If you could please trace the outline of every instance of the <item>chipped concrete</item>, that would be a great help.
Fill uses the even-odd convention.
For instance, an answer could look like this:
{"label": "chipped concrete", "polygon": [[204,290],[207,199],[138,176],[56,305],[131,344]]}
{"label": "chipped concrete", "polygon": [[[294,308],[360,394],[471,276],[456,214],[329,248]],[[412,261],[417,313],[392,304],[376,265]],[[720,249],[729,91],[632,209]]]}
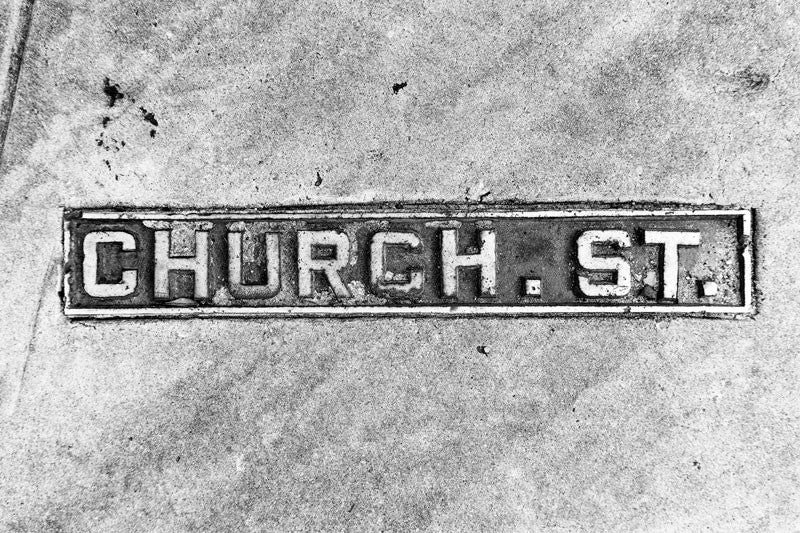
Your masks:
{"label": "chipped concrete", "polygon": [[[0,529],[21,531],[364,530],[792,530],[800,521],[798,486],[798,321],[798,125],[800,121],[797,6],[790,2],[538,2],[534,3],[430,2],[347,4],[205,0],[200,2],[37,0],[0,171],[0,330],[3,334],[0,461]],[[61,206],[232,206],[463,199],[471,201],[672,201],[756,207],[759,315],[746,321],[567,318],[508,320],[203,320],[68,322],[61,314],[58,287]]]}

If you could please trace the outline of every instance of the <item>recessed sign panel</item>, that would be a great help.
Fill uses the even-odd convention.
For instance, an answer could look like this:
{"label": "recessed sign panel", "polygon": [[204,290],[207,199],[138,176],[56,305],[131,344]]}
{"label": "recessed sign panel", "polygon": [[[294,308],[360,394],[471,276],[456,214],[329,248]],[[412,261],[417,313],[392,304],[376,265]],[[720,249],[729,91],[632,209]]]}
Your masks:
{"label": "recessed sign panel", "polygon": [[64,271],[65,313],[72,317],[273,316],[522,316],[564,314],[676,314],[729,316],[752,313],[751,210],[707,208],[669,209],[475,207],[437,205],[387,208],[383,206],[241,211],[132,211],[66,210],[64,224],[65,262]]}

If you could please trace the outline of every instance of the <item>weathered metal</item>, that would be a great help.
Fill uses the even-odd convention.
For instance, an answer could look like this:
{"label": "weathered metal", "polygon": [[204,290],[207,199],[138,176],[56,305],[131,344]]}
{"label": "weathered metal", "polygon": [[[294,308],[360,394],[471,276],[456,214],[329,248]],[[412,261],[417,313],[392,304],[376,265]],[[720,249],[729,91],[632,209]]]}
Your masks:
{"label": "weathered metal", "polygon": [[65,212],[65,313],[73,317],[244,316],[487,315],[506,316],[560,314],[659,314],[736,315],[752,313],[751,214],[750,210],[709,208],[653,209],[595,208],[557,209],[537,207],[494,206],[478,209],[455,206],[420,207],[344,206],[337,208],[230,211],[123,211],[77,210]]}

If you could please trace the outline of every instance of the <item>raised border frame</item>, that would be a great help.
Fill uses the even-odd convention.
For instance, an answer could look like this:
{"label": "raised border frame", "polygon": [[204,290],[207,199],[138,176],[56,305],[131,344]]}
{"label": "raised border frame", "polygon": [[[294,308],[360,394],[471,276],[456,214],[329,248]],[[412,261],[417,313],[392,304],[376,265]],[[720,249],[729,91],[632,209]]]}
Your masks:
{"label": "raised border frame", "polygon": [[[312,215],[318,218],[354,219],[425,218],[601,218],[681,216],[741,216],[743,300],[742,306],[680,305],[641,306],[608,304],[602,305],[540,305],[534,306],[510,305],[362,306],[309,307],[305,306],[239,307],[216,306],[160,308],[70,308],[68,272],[63,276],[64,314],[70,318],[230,317],[234,318],[271,317],[471,317],[531,317],[577,315],[638,316],[642,315],[743,316],[753,315],[753,212],[749,209],[685,208],[667,209],[607,208],[545,209],[538,210],[523,206],[500,209],[492,208],[466,209],[462,206],[454,207],[443,204],[438,212],[427,206],[421,210],[406,207],[383,211],[352,205],[339,206],[337,212],[329,206],[294,208],[277,208],[237,210],[110,210],[96,209],[76,210],[84,220],[161,220],[268,219],[272,218],[289,219],[307,218]],[[64,260],[68,257],[70,243],[69,222],[65,217],[63,238]]]}

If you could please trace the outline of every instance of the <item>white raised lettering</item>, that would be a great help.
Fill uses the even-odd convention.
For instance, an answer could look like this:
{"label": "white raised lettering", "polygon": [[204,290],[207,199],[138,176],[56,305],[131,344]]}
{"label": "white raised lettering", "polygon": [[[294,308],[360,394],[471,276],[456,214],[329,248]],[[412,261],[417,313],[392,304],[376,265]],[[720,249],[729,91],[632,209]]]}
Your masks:
{"label": "white raised lettering", "polygon": [[661,283],[662,289],[662,297],[666,299],[676,299],[678,287],[678,246],[699,246],[701,241],[701,236],[700,232],[693,231],[689,232],[685,231],[654,231],[646,230],[644,233],[645,244],[659,244],[663,245],[663,262]]}
{"label": "white raised lettering", "polygon": [[172,257],[170,253],[171,230],[156,230],[155,235],[155,273],[154,294],[155,298],[163,300],[170,299],[169,282],[169,271],[192,271],[194,278],[194,299],[206,298],[208,290],[208,231],[195,231],[195,255],[191,257]]}
{"label": "white raised lettering", "polygon": [[629,235],[626,231],[618,230],[588,230],[583,232],[577,240],[578,254],[578,262],[584,269],[595,272],[614,272],[614,281],[610,283],[593,283],[589,275],[583,274],[578,276],[580,290],[585,295],[591,297],[621,297],[629,294],[631,287],[631,267],[625,258],[617,256],[594,256],[593,251],[594,244],[611,244],[623,248],[631,247],[631,240]]}
{"label": "white raised lettering", "polygon": [[128,296],[134,292],[137,284],[137,270],[122,270],[122,281],[115,283],[97,283],[97,269],[98,265],[97,246],[101,243],[120,243],[123,251],[132,251],[136,249],[136,240],[130,233],[119,231],[113,231],[89,232],[84,238],[83,247],[84,258],[83,263],[83,282],[86,293],[94,297],[104,298]]}
{"label": "white raised lettering", "polygon": [[451,229],[443,229],[441,233],[442,284],[444,296],[450,297],[458,295],[458,268],[466,268],[479,267],[481,274],[480,292],[482,296],[494,296],[496,285],[496,246],[494,230],[481,230],[480,235],[481,244],[479,253],[461,255],[457,254],[457,230]]}
{"label": "white raised lettering", "polygon": [[[323,230],[319,231],[298,231],[298,292],[301,297],[310,297],[312,293],[312,272],[324,272],[335,295],[339,297],[351,297],[350,292],[341,280],[338,271],[349,263],[349,239],[346,234],[331,230]],[[331,257],[319,258],[312,258],[314,247],[326,247],[334,249]]]}
{"label": "white raised lettering", "polygon": [[406,232],[378,232],[373,237],[371,243],[371,284],[378,289],[390,289],[405,292],[422,289],[424,278],[423,269],[419,267],[410,269],[404,274],[395,274],[390,279],[386,276],[385,265],[388,245],[401,246],[407,249],[417,249],[421,244],[420,240],[414,233]]}
{"label": "white raised lettering", "polygon": [[232,231],[228,234],[229,262],[228,267],[229,289],[232,295],[237,298],[271,298],[278,294],[280,287],[280,267],[279,234],[275,233],[268,233],[264,234],[266,249],[267,285],[243,285],[241,268],[244,261],[255,262],[255,243],[251,241],[247,242],[243,251],[243,232]]}

